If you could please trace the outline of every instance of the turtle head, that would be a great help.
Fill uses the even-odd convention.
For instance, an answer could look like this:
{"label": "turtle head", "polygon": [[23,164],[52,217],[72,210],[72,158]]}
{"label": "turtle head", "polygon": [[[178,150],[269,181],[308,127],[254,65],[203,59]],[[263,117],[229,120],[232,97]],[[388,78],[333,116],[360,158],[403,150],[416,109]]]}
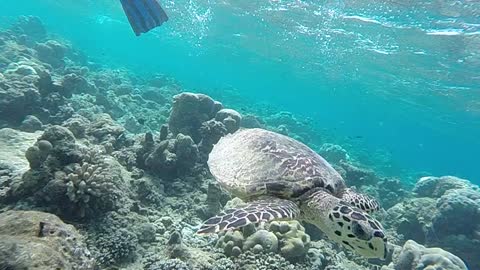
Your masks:
{"label": "turtle head", "polygon": [[325,222],[328,229],[327,233],[331,239],[341,244],[348,249],[352,250],[361,255],[367,258],[379,258],[384,259],[387,255],[387,240],[382,227],[379,222],[358,208],[343,203],[332,208],[328,214],[328,218]]}

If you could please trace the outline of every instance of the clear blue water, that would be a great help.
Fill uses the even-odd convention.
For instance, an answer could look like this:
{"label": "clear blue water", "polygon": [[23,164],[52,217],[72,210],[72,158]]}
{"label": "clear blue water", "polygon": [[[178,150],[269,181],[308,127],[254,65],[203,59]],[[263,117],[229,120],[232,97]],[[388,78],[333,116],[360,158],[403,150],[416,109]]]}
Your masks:
{"label": "clear blue water", "polygon": [[[169,23],[140,38],[134,36],[117,0],[82,1],[66,0],[16,0],[13,4],[5,0],[0,2],[0,24],[6,24],[14,20],[17,15],[35,15],[40,17],[50,32],[69,40],[88,55],[112,66],[124,66],[143,74],[164,73],[173,76],[187,88],[208,93],[214,89],[233,89],[243,96],[257,101],[269,103],[301,116],[311,116],[310,124],[335,135],[335,142],[351,147],[374,162],[376,152],[389,156],[392,174],[398,170],[437,175],[456,175],[480,184],[479,156],[480,147],[480,1],[429,1],[367,1],[278,1],[257,0],[243,1],[221,0],[163,0],[162,4],[170,17]],[[350,139],[359,135],[362,139]]]}

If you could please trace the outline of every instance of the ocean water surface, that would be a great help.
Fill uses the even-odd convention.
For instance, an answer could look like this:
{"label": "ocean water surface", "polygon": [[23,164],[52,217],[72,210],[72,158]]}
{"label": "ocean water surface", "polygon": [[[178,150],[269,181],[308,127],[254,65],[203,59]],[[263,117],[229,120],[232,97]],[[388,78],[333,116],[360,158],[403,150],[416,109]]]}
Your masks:
{"label": "ocean water surface", "polygon": [[364,163],[372,165],[379,164],[383,172],[406,177],[410,175],[456,175],[480,184],[478,164],[480,147],[480,2],[444,0],[424,1],[340,1],[298,1],[165,0],[161,1],[170,18],[168,22],[146,35],[136,37],[129,26],[118,1],[106,0],[89,1],[57,0],[18,0],[12,3],[0,2],[0,24],[6,25],[16,20],[18,15],[34,15],[39,17],[51,33],[70,41],[91,58],[111,67],[124,67],[145,75],[161,73],[174,77],[186,88],[216,96],[221,95],[222,91],[229,91],[258,103],[271,104],[295,115],[323,132],[317,136],[328,136],[329,140],[352,150]]}

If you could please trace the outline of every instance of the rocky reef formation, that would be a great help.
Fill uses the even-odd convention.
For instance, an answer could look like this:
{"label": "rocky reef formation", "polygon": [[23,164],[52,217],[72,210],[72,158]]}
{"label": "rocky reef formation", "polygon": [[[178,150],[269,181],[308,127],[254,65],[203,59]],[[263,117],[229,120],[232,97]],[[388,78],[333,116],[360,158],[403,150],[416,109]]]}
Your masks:
{"label": "rocky reef formation", "polygon": [[479,223],[480,219],[480,188],[466,180],[451,176],[437,177],[430,176],[419,179],[413,190],[415,195],[413,199],[398,204],[388,209],[386,218],[388,226],[398,233],[403,240],[412,239],[421,244],[425,244],[429,246],[438,246],[459,256],[467,261],[474,270],[480,266],[476,252],[480,247]]}
{"label": "rocky reef formation", "polygon": [[94,270],[96,266],[95,262],[84,242],[82,237],[73,226],[65,224],[56,215],[41,212],[31,211],[8,211],[0,214],[0,269],[77,269]]}
{"label": "rocky reef formation", "polygon": [[128,197],[127,186],[123,177],[123,168],[115,159],[105,154],[105,149],[100,146],[91,148],[76,142],[74,135],[65,127],[54,125],[45,130],[38,138],[36,142],[26,150],[25,155],[30,167],[17,181],[12,181],[7,199],[14,201],[22,200],[26,197],[31,197],[34,204],[46,207],[64,217],[83,217],[117,209],[124,204],[124,198]]}
{"label": "rocky reef formation", "polygon": [[412,240],[408,240],[403,247],[396,250],[394,256],[393,261],[389,266],[385,266],[380,269],[386,270],[393,269],[391,270],[412,269],[440,269],[463,270],[467,270],[468,268],[460,258],[440,248],[427,248],[417,243]]}
{"label": "rocky reef formation", "polygon": [[249,251],[255,254],[266,253],[273,253],[281,255],[285,259],[293,261],[304,259],[310,246],[310,239],[309,235],[305,233],[304,227],[297,221],[275,221],[268,224],[267,228],[248,226],[241,231],[229,231],[220,237],[215,247],[221,248],[228,257],[239,257],[244,253]]}
{"label": "rocky reef formation", "polygon": [[[310,125],[310,120],[261,104],[244,101],[225,90],[213,97],[185,90],[173,79],[157,73],[143,78],[128,70],[107,68],[87,57],[67,43],[50,37],[38,17],[23,17],[11,27],[0,31],[0,213],[0,269],[34,269],[33,264],[42,269],[212,269],[216,270],[285,269],[381,269],[465,269],[462,259],[473,269],[480,269],[476,252],[480,247],[479,211],[480,207],[480,189],[468,181],[452,177],[426,177],[409,186],[405,179],[385,176],[360,162],[353,151],[334,143]],[[282,133],[306,143],[331,162],[350,186],[379,199],[385,211],[379,217],[389,233],[389,241],[394,244],[394,253],[386,262],[368,262],[326,240],[317,229],[297,221],[276,221],[218,235],[198,236],[195,232],[202,221],[238,201],[220,188],[208,171],[206,161],[213,146],[221,137],[243,128],[261,127]]]}

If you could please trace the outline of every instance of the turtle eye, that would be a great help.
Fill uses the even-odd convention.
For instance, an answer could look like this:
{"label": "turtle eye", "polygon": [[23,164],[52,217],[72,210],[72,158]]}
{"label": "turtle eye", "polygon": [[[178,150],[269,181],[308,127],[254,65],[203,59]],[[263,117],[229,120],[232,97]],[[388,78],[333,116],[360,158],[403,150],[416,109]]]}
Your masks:
{"label": "turtle eye", "polygon": [[375,237],[378,237],[383,239],[385,236],[383,232],[379,231],[375,231],[374,234]]}
{"label": "turtle eye", "polygon": [[369,240],[369,238],[366,232],[363,228],[358,222],[354,221],[352,225],[352,231],[355,236],[360,239],[365,240]]}

